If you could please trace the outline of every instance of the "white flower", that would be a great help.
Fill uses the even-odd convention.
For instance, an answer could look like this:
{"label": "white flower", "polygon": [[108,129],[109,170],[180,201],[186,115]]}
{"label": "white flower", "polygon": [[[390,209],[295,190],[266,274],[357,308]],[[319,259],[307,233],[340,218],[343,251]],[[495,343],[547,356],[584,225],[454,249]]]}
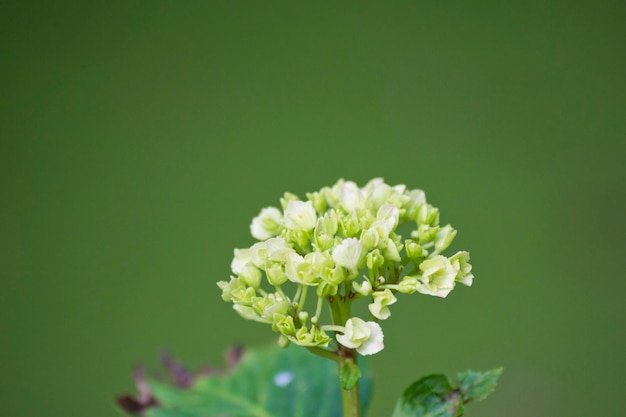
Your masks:
{"label": "white flower", "polygon": [[356,349],[359,354],[364,355],[369,355],[374,354],[380,351],[384,348],[383,340],[384,336],[380,325],[371,321],[366,322],[359,318],[355,317],[347,320],[343,333],[336,336],[338,342],[344,346],[352,349]]}
{"label": "white flower", "polygon": [[239,274],[243,271],[245,267],[251,263],[250,249],[234,249],[234,257],[231,263],[231,269],[234,274]]}
{"label": "white flower", "polygon": [[385,289],[384,291],[377,291],[372,294],[374,302],[369,304],[368,308],[372,315],[381,320],[385,320],[392,314],[387,306],[395,303],[397,299],[389,289]]}
{"label": "white flower", "polygon": [[265,269],[265,265],[268,259],[267,249],[267,245],[265,241],[261,241],[263,242],[258,242],[251,246],[249,250],[250,262],[259,268]]}
{"label": "white flower", "polygon": [[401,243],[399,249],[398,247],[392,239],[388,239],[387,244],[384,250],[383,249],[383,254],[386,259],[391,260],[397,262],[401,261],[401,258],[399,252],[402,248],[402,247]]}
{"label": "white flower", "polygon": [[440,253],[446,249],[450,245],[457,233],[458,232],[449,225],[446,225],[438,230],[436,234],[434,243],[435,249],[434,253]]}
{"label": "white flower", "polygon": [[391,204],[385,204],[380,207],[377,213],[376,217],[379,222],[383,224],[385,228],[386,233],[387,237],[391,231],[395,230],[398,224],[400,211],[397,207]]}
{"label": "white flower", "polygon": [[368,183],[363,189],[367,194],[367,198],[370,205],[375,209],[381,206],[387,202],[388,198],[392,191],[392,188],[387,184],[386,184],[382,178],[374,178],[368,182]]}
{"label": "white flower", "polygon": [[286,263],[290,253],[295,253],[294,249],[289,246],[288,242],[282,237],[274,237],[276,238],[271,238],[265,241],[265,248],[267,256],[269,260],[282,263]]}
{"label": "white flower", "polygon": [[268,207],[261,210],[260,214],[253,219],[250,228],[251,233],[253,237],[259,240],[265,240],[270,238],[270,237],[279,235],[282,227],[283,219],[282,213],[276,207]]}
{"label": "white flower", "polygon": [[472,285],[474,276],[471,272],[472,266],[469,262],[470,256],[468,252],[464,251],[461,251],[450,257],[450,261],[453,266],[458,272],[455,278],[456,281],[468,286]]}
{"label": "white flower", "polygon": [[348,212],[358,209],[363,208],[366,202],[365,197],[363,193],[354,182],[349,181],[344,183],[339,196],[340,203],[343,208]]}
{"label": "white flower", "polygon": [[352,284],[354,291],[364,296],[368,296],[368,295],[372,294],[372,286],[368,279],[364,280],[362,284],[357,283],[359,282],[354,281]]}
{"label": "white flower", "polygon": [[343,240],[340,245],[335,246],[332,252],[332,258],[337,265],[344,267],[353,272],[357,271],[364,259],[364,248],[358,238],[349,238]]}
{"label": "white flower", "polygon": [[458,272],[456,268],[451,264],[450,260],[441,255],[437,255],[422,262],[419,267],[423,274],[418,278],[422,284],[415,289],[422,294],[432,295],[445,298],[454,287],[456,277]]}
{"label": "white flower", "polygon": [[238,274],[240,278],[242,278],[248,286],[258,289],[261,284],[262,275],[260,270],[255,266],[250,264],[243,268],[243,270]]}
{"label": "white flower", "polygon": [[295,283],[310,286],[317,286],[321,280],[320,273],[321,265],[319,268],[317,262],[319,258],[316,254],[322,255],[317,252],[310,253],[303,257],[295,252],[288,254],[288,262],[286,263],[285,272],[289,280]]}
{"label": "white flower", "polygon": [[311,201],[304,202],[295,200],[293,200],[288,203],[284,213],[284,223],[286,227],[294,231],[302,231],[306,232],[314,229],[317,219],[317,215]]}

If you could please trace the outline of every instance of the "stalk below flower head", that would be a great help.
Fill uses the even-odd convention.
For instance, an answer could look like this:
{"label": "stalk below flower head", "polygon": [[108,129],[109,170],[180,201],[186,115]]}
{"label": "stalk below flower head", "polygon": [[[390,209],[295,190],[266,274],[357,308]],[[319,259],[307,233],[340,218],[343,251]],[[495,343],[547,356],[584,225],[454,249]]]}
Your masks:
{"label": "stalk below flower head", "polygon": [[[281,347],[291,343],[310,347],[317,346],[326,347],[335,343],[364,355],[371,355],[383,349],[383,333],[379,322],[392,316],[389,306],[397,302],[396,293],[418,293],[445,298],[459,282],[470,287],[473,281],[468,252],[463,251],[446,258],[443,254],[458,232],[449,225],[439,226],[439,210],[428,203],[423,190],[410,190],[404,185],[390,186],[377,177],[361,187],[350,181],[340,180],[332,186],[307,194],[304,200],[291,193],[285,193],[278,207],[264,207],[250,225],[251,235],[259,241],[248,248],[235,249],[230,280],[218,282],[224,301],[232,302],[235,310],[244,318],[268,324],[278,333]],[[351,303],[362,299],[367,300],[371,316],[365,319],[351,316]],[[398,233],[398,227],[407,224],[413,227],[406,239]]]}

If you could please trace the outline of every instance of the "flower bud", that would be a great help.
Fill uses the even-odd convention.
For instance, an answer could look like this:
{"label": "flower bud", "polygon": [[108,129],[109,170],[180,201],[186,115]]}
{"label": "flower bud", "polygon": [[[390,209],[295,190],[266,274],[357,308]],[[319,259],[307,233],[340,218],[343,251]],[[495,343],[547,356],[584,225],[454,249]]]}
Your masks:
{"label": "flower bud", "polygon": [[259,269],[252,265],[248,265],[243,268],[239,274],[240,277],[244,280],[247,285],[256,289],[260,287],[262,275]]}
{"label": "flower bud", "polygon": [[436,254],[440,253],[446,249],[450,245],[457,233],[458,232],[449,225],[447,225],[438,230],[435,236],[435,242],[434,240],[435,249],[434,253]]}
{"label": "flower bud", "polygon": [[384,264],[385,260],[378,249],[375,249],[367,254],[366,259],[367,268],[370,270],[374,270],[380,267]]}
{"label": "flower bud", "polygon": [[399,221],[399,209],[395,206],[391,204],[383,204],[379,209],[376,216],[377,220],[383,223],[388,231],[388,233],[396,229]]}
{"label": "flower bud", "polygon": [[363,232],[360,239],[363,246],[366,251],[370,250],[377,247],[379,242],[379,235],[377,231],[373,228],[369,228]]}
{"label": "flower bud", "polygon": [[316,211],[316,212],[321,214],[325,212],[327,207],[327,202],[325,197],[323,193],[321,192],[315,192],[311,193],[307,193],[306,196],[312,203],[313,206]]}
{"label": "flower bud", "polygon": [[403,278],[403,279],[398,285],[398,291],[402,293],[411,294],[417,291],[418,286],[422,285],[421,284],[416,277],[408,276],[407,276]]}
{"label": "flower bud", "polygon": [[356,211],[353,211],[348,214],[340,217],[338,217],[339,225],[343,234],[349,237],[356,237],[361,230],[361,223],[358,216]]}
{"label": "flower bud", "polygon": [[404,207],[406,210],[405,214],[406,220],[417,220],[419,211],[426,202],[425,194],[422,190],[417,189],[409,191],[404,194],[408,197],[408,201],[405,203]]}
{"label": "flower bud", "polygon": [[272,329],[275,331],[287,336],[295,334],[296,330],[292,316],[283,314],[275,314],[272,319]]}
{"label": "flower bud", "polygon": [[306,323],[308,320],[309,316],[307,312],[305,311],[300,311],[298,314],[298,318],[302,323]]}
{"label": "flower bud", "polygon": [[284,283],[288,280],[287,276],[282,265],[278,263],[274,263],[269,266],[266,269],[267,280],[271,285],[276,286],[282,285]]}
{"label": "flower bud", "polygon": [[222,290],[222,300],[229,302],[233,300],[233,292],[247,289],[246,288],[245,283],[242,279],[231,276],[230,282],[222,281],[217,282],[218,287]]}
{"label": "flower bud", "polygon": [[417,217],[416,219],[418,226],[425,225],[429,225],[434,226],[438,225],[439,221],[439,210],[429,204],[425,203],[420,206],[417,212]]}
{"label": "flower bud", "polygon": [[385,249],[383,251],[384,258],[388,260],[393,260],[391,261],[397,262],[401,261],[401,258],[398,251],[402,249],[402,245],[400,243],[400,248],[397,247],[395,243],[392,239],[388,239],[387,245]]}
{"label": "flower bud", "polygon": [[354,281],[352,284],[354,291],[364,296],[368,296],[373,293],[372,292],[372,286],[368,279],[364,280],[362,284],[357,283],[359,282]]}
{"label": "flower bud", "polygon": [[408,258],[412,259],[416,259],[422,256],[423,251],[421,246],[413,240],[410,239],[405,241],[405,251]]}

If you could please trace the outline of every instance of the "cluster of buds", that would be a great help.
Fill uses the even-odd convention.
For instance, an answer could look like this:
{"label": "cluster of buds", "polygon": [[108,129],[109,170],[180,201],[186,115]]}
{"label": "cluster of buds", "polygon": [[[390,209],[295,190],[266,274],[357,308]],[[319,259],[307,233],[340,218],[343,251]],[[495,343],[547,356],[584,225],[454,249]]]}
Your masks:
{"label": "cluster of buds", "polygon": [[[234,303],[234,309],[244,318],[268,324],[280,334],[279,342],[283,347],[291,342],[303,346],[327,346],[334,341],[363,355],[374,354],[383,349],[383,332],[378,322],[391,316],[389,306],[395,303],[397,293],[419,293],[446,298],[457,282],[470,286],[473,280],[468,252],[459,252],[448,258],[441,254],[451,243],[457,232],[449,225],[439,226],[439,210],[428,203],[422,190],[408,190],[405,185],[390,186],[377,177],[360,189],[354,182],[340,180],[334,185],[306,195],[305,201],[288,192],[280,200],[282,210],[275,207],[264,208],[251,222],[251,235],[260,241],[245,249],[235,249],[230,282],[218,281],[223,300]],[[367,321],[351,315],[350,304],[357,299],[367,299],[370,316]],[[406,240],[398,233],[398,227],[404,224],[414,227]],[[330,314],[324,314],[324,306],[329,306]],[[328,323],[321,323],[328,316]]]}

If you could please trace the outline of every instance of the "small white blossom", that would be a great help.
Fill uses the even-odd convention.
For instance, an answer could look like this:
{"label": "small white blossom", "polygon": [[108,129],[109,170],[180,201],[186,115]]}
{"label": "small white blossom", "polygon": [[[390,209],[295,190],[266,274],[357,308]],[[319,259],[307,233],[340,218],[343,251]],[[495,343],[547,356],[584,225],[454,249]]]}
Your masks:
{"label": "small white blossom", "polygon": [[397,300],[393,293],[388,289],[381,291],[377,291],[372,294],[374,302],[368,305],[368,307],[373,316],[381,320],[386,320],[391,314],[388,305],[394,304]]}
{"label": "small white blossom", "polygon": [[240,274],[246,266],[250,264],[251,260],[250,249],[234,249],[234,257],[231,263],[231,268],[232,272],[236,274]]}
{"label": "small white blossom", "polygon": [[468,286],[472,285],[474,276],[471,272],[472,266],[469,262],[470,257],[468,252],[464,251],[461,251],[450,257],[450,261],[453,266],[458,272],[455,278],[456,281]]}
{"label": "small white blossom", "polygon": [[381,206],[377,212],[376,219],[384,225],[386,231],[387,237],[391,231],[395,230],[398,224],[399,220],[400,211],[397,207],[391,204],[385,204]]}
{"label": "small white blossom", "polygon": [[373,293],[372,292],[372,286],[370,282],[366,279],[367,280],[364,280],[362,284],[357,283],[359,282],[354,281],[352,284],[353,288],[355,292],[364,296],[368,296]]}
{"label": "small white blossom", "polygon": [[348,212],[350,212],[354,210],[363,208],[366,202],[365,197],[363,193],[354,182],[349,181],[344,183],[339,196],[341,206]]}
{"label": "small white blossom", "polygon": [[424,261],[419,265],[422,275],[418,278],[422,284],[417,289],[417,291],[424,294],[436,296],[444,298],[451,292],[454,287],[455,282],[455,278],[458,272],[451,263],[450,260],[440,255],[438,255]]}
{"label": "small white blossom", "polygon": [[314,229],[317,219],[317,215],[311,201],[304,202],[296,200],[288,201],[288,203],[284,213],[284,223],[286,227],[294,231],[302,231],[306,232]]}
{"label": "small white blossom", "polygon": [[364,248],[359,239],[353,238],[343,239],[342,244],[336,245],[332,252],[332,258],[337,265],[344,267],[353,272],[357,271],[364,259],[365,254],[364,252]]}
{"label": "small white blossom", "polygon": [[317,270],[314,260],[310,257],[303,257],[294,252],[289,254],[287,263],[285,268],[285,272],[290,281],[300,284],[310,286],[317,286],[321,280],[318,268]]}
{"label": "small white blossom", "polygon": [[434,244],[435,248],[434,253],[438,254],[445,250],[451,243],[458,232],[449,225],[446,225],[438,230],[435,236]]}
{"label": "small white blossom", "polygon": [[250,226],[250,229],[252,236],[259,240],[265,240],[270,238],[270,237],[279,235],[282,227],[283,220],[283,216],[279,209],[272,207],[268,207],[261,210],[260,214],[254,218]]}
{"label": "small white blossom", "polygon": [[385,347],[383,342],[384,336],[382,330],[379,324],[371,321],[366,322],[359,318],[355,317],[347,320],[343,333],[336,336],[338,342],[344,346],[355,350],[362,355],[371,355],[380,351]]}
{"label": "small white blossom", "polygon": [[264,269],[268,258],[267,249],[267,245],[265,241],[261,241],[263,242],[258,242],[251,246],[249,250],[250,262],[259,268]]}
{"label": "small white blossom", "polygon": [[289,246],[288,242],[282,237],[275,237],[265,241],[265,250],[267,255],[267,259],[273,261],[282,263],[286,263],[288,258],[288,254],[295,253],[295,250]]}

